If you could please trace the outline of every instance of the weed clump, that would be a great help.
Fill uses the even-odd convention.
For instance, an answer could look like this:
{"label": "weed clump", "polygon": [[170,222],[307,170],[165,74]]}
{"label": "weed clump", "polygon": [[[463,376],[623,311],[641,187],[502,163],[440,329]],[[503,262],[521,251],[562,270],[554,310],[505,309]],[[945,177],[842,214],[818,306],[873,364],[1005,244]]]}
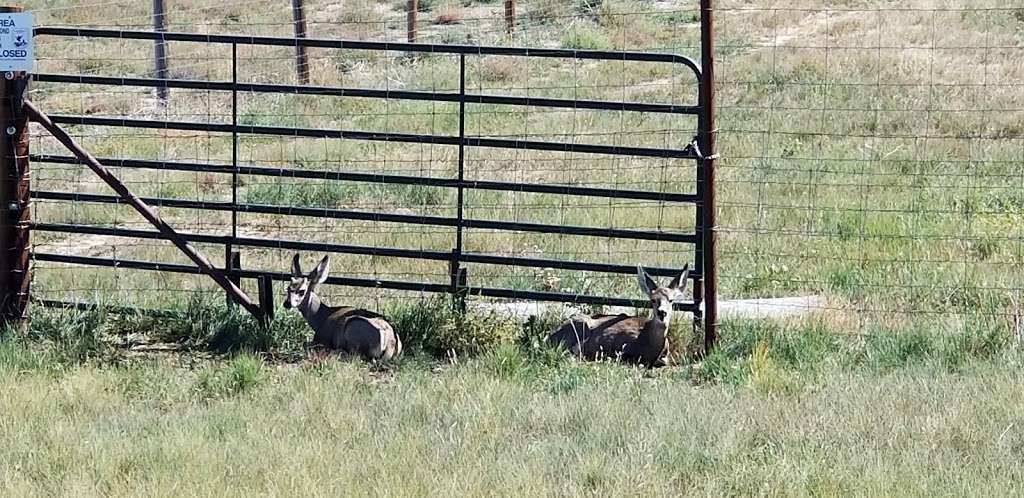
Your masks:
{"label": "weed clump", "polygon": [[25,338],[41,342],[51,351],[59,362],[73,364],[108,356],[111,352],[109,345],[104,339],[112,324],[109,316],[101,307],[88,310],[81,310],[69,308],[60,308],[37,313],[33,316],[25,333]]}
{"label": "weed clump", "polygon": [[579,26],[573,26],[563,36],[561,44],[563,48],[581,50],[605,50],[610,49],[614,46],[610,39],[600,30],[595,28]]}
{"label": "weed clump", "polygon": [[197,378],[194,391],[200,399],[213,399],[233,396],[249,392],[264,382],[267,375],[264,360],[259,356],[249,353],[244,353],[236,356],[227,364],[219,367],[211,367],[201,371]]}
{"label": "weed clump", "polygon": [[244,351],[264,352],[286,357],[295,357],[303,352],[308,327],[300,317],[294,314],[287,314],[277,317],[267,325],[262,324],[246,312],[220,303],[213,303],[207,298],[198,297],[191,300],[185,311],[170,320],[162,335],[165,340],[181,343],[189,348],[224,353]]}
{"label": "weed clump", "polygon": [[478,355],[503,343],[510,342],[521,336],[522,326],[514,319],[495,312],[471,308],[462,313],[453,303],[445,297],[420,301],[408,306],[397,307],[388,315],[405,344],[437,357],[471,355]]}

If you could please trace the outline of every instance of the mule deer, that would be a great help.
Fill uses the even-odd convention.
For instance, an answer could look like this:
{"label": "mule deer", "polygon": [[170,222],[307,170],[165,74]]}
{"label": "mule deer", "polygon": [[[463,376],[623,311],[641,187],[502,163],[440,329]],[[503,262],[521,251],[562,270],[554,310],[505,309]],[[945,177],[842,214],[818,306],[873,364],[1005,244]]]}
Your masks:
{"label": "mule deer", "polygon": [[368,360],[380,359],[387,360],[399,355],[402,349],[400,338],[386,318],[376,313],[367,310],[350,307],[334,307],[323,304],[315,292],[318,286],[325,282],[328,276],[330,256],[325,256],[309,275],[305,276],[300,267],[300,257],[297,253],[293,258],[291,282],[287,289],[284,304],[285,309],[297,308],[314,332],[313,343],[331,350],[339,350],[349,354],[357,354]]}
{"label": "mule deer", "polygon": [[650,298],[653,310],[653,318],[635,317],[623,314],[615,315],[577,315],[572,317],[549,336],[548,341],[549,345],[566,349],[573,355],[584,359],[593,360],[608,357],[627,362],[642,364],[650,368],[664,365],[668,347],[667,334],[674,302],[682,298],[689,272],[687,265],[668,287],[660,287],[639,264],[637,273],[641,289]]}

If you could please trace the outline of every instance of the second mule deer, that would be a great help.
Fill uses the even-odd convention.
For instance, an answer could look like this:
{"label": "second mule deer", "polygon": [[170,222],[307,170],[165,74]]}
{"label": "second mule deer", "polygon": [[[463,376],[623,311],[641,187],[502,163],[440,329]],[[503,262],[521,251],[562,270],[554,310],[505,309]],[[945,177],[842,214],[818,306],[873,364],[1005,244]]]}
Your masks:
{"label": "second mule deer", "polygon": [[624,314],[614,315],[577,315],[572,317],[549,336],[548,341],[549,345],[566,349],[575,356],[589,360],[612,358],[627,362],[642,364],[650,368],[664,365],[668,347],[667,334],[674,303],[683,297],[689,271],[687,264],[680,274],[666,287],[659,286],[639,264],[637,273],[641,289],[650,298],[653,310],[653,318],[628,316]]}
{"label": "second mule deer", "polygon": [[387,360],[399,355],[403,349],[400,338],[391,325],[382,315],[363,309],[348,307],[336,307],[323,304],[315,292],[317,287],[327,280],[330,261],[330,257],[326,255],[308,276],[302,272],[298,253],[293,258],[291,283],[287,289],[284,308],[297,308],[314,332],[313,343],[331,350],[338,350],[370,360],[377,359]]}

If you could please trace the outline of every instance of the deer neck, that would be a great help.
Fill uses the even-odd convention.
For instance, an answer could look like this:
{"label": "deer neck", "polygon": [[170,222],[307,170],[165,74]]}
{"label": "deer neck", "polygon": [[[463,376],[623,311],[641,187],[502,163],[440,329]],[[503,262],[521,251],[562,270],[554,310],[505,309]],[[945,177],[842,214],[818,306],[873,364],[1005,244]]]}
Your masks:
{"label": "deer neck", "polygon": [[672,313],[670,311],[663,320],[659,320],[655,312],[653,316],[650,321],[653,322],[657,322],[662,324],[667,331],[670,324],[670,321],[672,317]]}
{"label": "deer neck", "polygon": [[312,290],[308,290],[297,308],[309,324],[315,328],[319,321],[319,315],[323,307],[321,299]]}
{"label": "deer neck", "polygon": [[667,315],[664,320],[660,320],[655,312],[652,317],[647,320],[637,340],[656,347],[659,343],[663,343],[667,334],[671,313]]}

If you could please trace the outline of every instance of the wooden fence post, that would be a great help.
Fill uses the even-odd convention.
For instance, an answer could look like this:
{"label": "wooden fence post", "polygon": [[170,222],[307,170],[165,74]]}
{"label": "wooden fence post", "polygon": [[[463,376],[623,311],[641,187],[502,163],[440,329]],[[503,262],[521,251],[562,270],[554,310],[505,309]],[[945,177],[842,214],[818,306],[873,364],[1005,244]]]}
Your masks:
{"label": "wooden fence post", "polygon": [[509,35],[513,34],[515,30],[516,19],[515,12],[515,0],[505,0],[504,7],[505,5],[505,16],[506,30]]}
{"label": "wooden fence post", "polygon": [[415,43],[417,38],[417,22],[418,0],[408,0],[407,9],[407,41],[410,43]]}
{"label": "wooden fence post", "polygon": [[[0,87],[0,161],[0,323],[16,322],[28,317],[30,273],[29,243],[30,233],[30,176],[28,120],[22,109],[23,98],[30,78],[25,72],[5,72]],[[21,7],[0,7],[0,13],[24,12]]]}
{"label": "wooden fence post", "polygon": [[[295,48],[296,56],[296,68],[299,84],[307,86],[310,82],[310,75],[307,51],[307,47],[297,44]],[[307,25],[304,8],[304,4],[303,0],[292,0],[295,39],[307,38]]]}
{"label": "wooden fence post", "polygon": [[[166,41],[162,39],[155,40],[155,71],[157,79],[167,79],[167,56]],[[164,0],[153,0],[153,17],[154,31],[159,32],[166,32],[166,13]],[[166,86],[158,86],[156,89],[157,96],[161,103],[166,103],[169,91]]]}

